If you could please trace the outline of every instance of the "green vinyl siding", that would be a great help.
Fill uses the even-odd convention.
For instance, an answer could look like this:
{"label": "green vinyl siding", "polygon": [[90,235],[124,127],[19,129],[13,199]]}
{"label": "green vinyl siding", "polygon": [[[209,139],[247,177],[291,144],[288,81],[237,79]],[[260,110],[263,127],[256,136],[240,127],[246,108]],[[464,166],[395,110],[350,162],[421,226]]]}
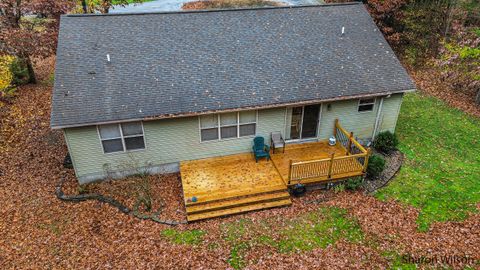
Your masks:
{"label": "green vinyl siding", "polygon": [[[65,135],[71,155],[74,161],[76,173],[79,178],[92,175],[105,175],[107,171],[130,171],[139,168],[177,162],[184,160],[189,160],[240,153],[250,151],[252,144],[252,137],[237,138],[214,141],[200,142],[200,134],[198,117],[187,117],[183,118],[169,119],[143,122],[146,147],[145,150],[104,154],[98,135],[96,126],[77,128],[65,129]],[[262,110],[258,112],[257,135],[264,136],[269,143],[270,132],[283,130],[285,108]]]}
{"label": "green vinyl siding", "polygon": [[395,132],[395,129],[400,109],[403,95],[401,94],[396,94],[387,99],[385,97],[384,101],[381,117],[380,117],[379,132],[384,131],[388,131]]}
{"label": "green vinyl siding", "polygon": [[358,112],[358,100],[353,100],[341,101],[333,103],[327,103],[323,106],[321,124],[320,123],[319,138],[322,139],[327,139],[333,135],[333,130],[335,119],[339,119],[341,126],[345,128],[348,131],[354,132],[354,135],[360,138],[368,138],[372,135],[375,123],[376,114],[380,98],[377,98],[375,104],[373,111],[365,112]]}
{"label": "green vinyl siding", "polygon": [[[341,101],[330,103],[324,103],[322,110],[322,117],[320,122],[319,135],[319,139],[327,139],[333,135],[334,120],[338,118],[342,126],[349,132],[353,132],[356,137],[364,139],[371,139],[375,125],[376,118],[380,103],[381,97],[377,97],[373,111],[367,112],[358,112],[358,99]],[[382,110],[380,117],[380,130],[389,130],[394,131],[402,98],[402,94],[395,94],[388,98],[384,96]],[[330,104],[330,109],[328,109],[328,104]]]}
{"label": "green vinyl siding", "polygon": [[[146,147],[144,150],[104,154],[96,126],[64,129],[64,133],[77,176],[81,183],[105,177],[107,171],[133,171],[137,168],[157,166],[175,163],[184,160],[191,160],[247,152],[251,152],[252,140],[254,136],[213,141],[200,142],[200,133],[198,116],[158,120],[143,122]],[[333,134],[333,127],[335,119],[339,119],[342,126],[349,131],[353,131],[356,136],[362,138],[371,138],[379,105],[380,98],[377,98],[373,112],[358,113],[358,100],[352,100],[333,102],[329,111],[327,103],[323,103],[318,138],[322,140],[327,139]],[[256,135],[263,136],[270,145],[270,134],[274,131],[281,131],[285,136],[290,124],[286,116],[287,108],[258,110],[257,128]],[[383,107],[380,124],[380,130],[394,130],[402,98],[401,93],[384,99]]]}

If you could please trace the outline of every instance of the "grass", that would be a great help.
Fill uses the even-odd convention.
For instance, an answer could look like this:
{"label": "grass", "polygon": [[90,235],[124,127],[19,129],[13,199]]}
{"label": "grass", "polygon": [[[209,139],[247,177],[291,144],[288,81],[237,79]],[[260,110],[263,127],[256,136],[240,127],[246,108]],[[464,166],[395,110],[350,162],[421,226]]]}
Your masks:
{"label": "grass", "polygon": [[356,242],[362,239],[363,235],[361,230],[356,221],[347,216],[346,210],[338,208],[321,208],[319,211],[313,212],[297,220],[295,220],[287,227],[280,231],[281,240],[275,243],[280,252],[287,252],[310,251],[316,248],[325,248],[335,243],[342,238],[352,242]]}
{"label": "grass", "polygon": [[196,245],[200,244],[203,240],[203,236],[205,235],[205,232],[201,230],[196,230],[180,231],[173,229],[166,229],[162,231],[162,235],[168,239],[172,242],[176,244],[192,245]]}
{"label": "grass", "polygon": [[404,258],[396,252],[392,251],[390,252],[385,252],[381,255],[384,257],[390,262],[391,262],[391,266],[390,269],[393,270],[413,270],[418,269],[416,265],[412,263],[407,262]]}
{"label": "grass", "polygon": [[242,269],[246,264],[244,260],[244,254],[249,249],[256,246],[268,246],[273,247],[281,253],[287,253],[308,251],[318,248],[325,248],[331,245],[342,239],[353,242],[357,242],[363,239],[363,234],[359,225],[356,220],[348,216],[346,210],[334,207],[324,207],[316,211],[304,214],[290,220],[286,220],[282,217],[271,219],[267,219],[256,222],[246,219],[242,219],[238,221],[226,224],[222,228],[222,233],[226,241],[232,245],[229,260],[230,265],[235,269]]}
{"label": "grass", "polygon": [[396,179],[388,186],[375,195],[384,200],[391,198],[395,199],[418,208],[421,211],[417,221],[420,231],[426,231],[432,222],[439,221],[462,221],[471,213],[477,211],[476,205],[480,200],[480,184],[479,180],[480,170],[480,120],[467,115],[459,110],[449,107],[444,103],[436,98],[423,96],[419,94],[410,94],[405,96],[398,122],[397,131],[400,141],[400,150],[406,154],[407,160]]}

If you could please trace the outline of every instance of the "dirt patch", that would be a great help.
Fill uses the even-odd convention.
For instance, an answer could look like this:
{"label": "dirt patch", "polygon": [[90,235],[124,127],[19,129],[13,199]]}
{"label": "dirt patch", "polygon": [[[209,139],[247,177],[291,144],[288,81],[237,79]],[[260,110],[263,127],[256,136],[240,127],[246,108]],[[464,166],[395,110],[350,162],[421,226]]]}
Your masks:
{"label": "dirt patch", "polygon": [[214,9],[222,9],[237,8],[254,7],[277,6],[284,6],[287,4],[278,2],[265,0],[205,0],[205,1],[202,0],[198,1],[188,2],[182,5],[182,10],[191,10]]}

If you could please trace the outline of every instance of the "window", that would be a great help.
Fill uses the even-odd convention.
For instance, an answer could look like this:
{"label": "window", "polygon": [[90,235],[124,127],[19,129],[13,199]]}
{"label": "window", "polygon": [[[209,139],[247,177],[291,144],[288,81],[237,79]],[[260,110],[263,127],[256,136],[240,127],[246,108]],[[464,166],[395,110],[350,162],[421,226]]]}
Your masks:
{"label": "window", "polygon": [[368,112],[373,111],[374,106],[375,102],[375,99],[362,99],[360,100],[359,101],[358,108],[358,112]]}
{"label": "window", "polygon": [[239,115],[239,129],[240,137],[247,136],[252,136],[256,134],[256,121],[257,115],[256,111],[246,111],[244,112],[240,112]]}
{"label": "window", "polygon": [[244,137],[247,136],[254,136],[256,133],[256,127],[257,111],[245,111],[243,112],[226,113],[220,114],[215,114],[200,116],[201,141],[207,141],[223,139]]}
{"label": "window", "polygon": [[201,116],[200,120],[201,134],[201,141],[217,140],[219,135],[218,128],[218,116],[214,114],[210,115]]}
{"label": "window", "polygon": [[145,149],[145,144],[144,137],[143,126],[141,122],[129,122],[131,123],[114,124],[104,125],[98,126],[98,130],[101,142],[103,147],[104,153],[122,152],[143,149]]}
{"label": "window", "polygon": [[234,138],[238,137],[237,130],[238,132],[238,118],[237,113],[228,113],[224,114],[220,114],[220,128],[221,132],[220,132],[222,140],[223,139],[230,138]]}

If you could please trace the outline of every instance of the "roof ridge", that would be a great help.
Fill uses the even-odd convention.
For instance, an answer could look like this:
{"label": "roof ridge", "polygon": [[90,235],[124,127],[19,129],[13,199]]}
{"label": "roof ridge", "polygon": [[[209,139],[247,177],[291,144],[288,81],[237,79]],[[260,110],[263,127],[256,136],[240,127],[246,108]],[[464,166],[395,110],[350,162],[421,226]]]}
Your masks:
{"label": "roof ridge", "polygon": [[142,15],[146,15],[165,14],[165,15],[172,14],[184,14],[199,13],[222,12],[249,11],[254,10],[286,9],[312,8],[339,6],[359,5],[364,3],[358,1],[353,2],[335,3],[331,3],[312,5],[281,6],[276,6],[272,7],[266,6],[267,7],[244,8],[215,9],[202,10],[168,11],[146,12],[138,12],[112,13],[80,14],[70,14],[62,15],[62,17],[87,17],[120,16]]}

